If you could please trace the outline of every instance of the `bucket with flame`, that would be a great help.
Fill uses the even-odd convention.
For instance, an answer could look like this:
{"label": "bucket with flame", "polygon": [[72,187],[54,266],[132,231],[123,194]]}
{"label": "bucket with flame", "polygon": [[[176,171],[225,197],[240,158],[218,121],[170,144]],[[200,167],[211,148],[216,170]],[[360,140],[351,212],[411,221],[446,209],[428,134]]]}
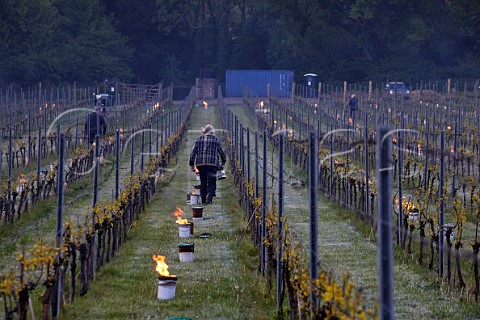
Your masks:
{"label": "bucket with flame", "polygon": [[187,204],[190,205],[197,205],[199,201],[199,195],[194,192],[187,194]]}
{"label": "bucket with flame", "polygon": [[168,270],[168,266],[165,261],[165,256],[157,255],[153,255],[152,258],[156,263],[155,271],[157,272],[158,276],[158,285],[157,298],[160,300],[166,300],[173,299],[175,295],[177,277],[174,275],[170,275]]}
{"label": "bucket with flame", "polygon": [[189,238],[191,235],[192,227],[190,223],[185,219],[180,216],[184,213],[181,209],[177,207],[173,214],[177,219],[176,222],[178,225],[179,229],[178,230],[180,239],[181,238]]}
{"label": "bucket with flame", "polygon": [[190,204],[193,205],[197,205],[199,202],[199,195],[195,194],[191,194],[193,195],[190,195]]}

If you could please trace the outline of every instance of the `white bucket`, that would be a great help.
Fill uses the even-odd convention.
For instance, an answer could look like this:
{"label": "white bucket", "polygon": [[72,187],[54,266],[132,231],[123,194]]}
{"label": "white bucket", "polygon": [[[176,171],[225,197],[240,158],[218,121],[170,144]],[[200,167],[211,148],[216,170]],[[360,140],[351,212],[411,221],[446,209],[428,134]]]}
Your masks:
{"label": "white bucket", "polygon": [[193,205],[197,205],[198,203],[199,197],[200,196],[196,194],[194,195],[190,195],[190,204]]}
{"label": "white bucket", "polygon": [[194,253],[192,252],[180,252],[179,254],[179,258],[180,262],[193,262],[194,260]]}
{"label": "white bucket", "polygon": [[194,244],[181,243],[180,245],[179,243],[179,258],[180,262],[193,262],[194,260]]}
{"label": "white bucket", "polygon": [[157,298],[160,300],[167,300],[172,299],[175,297],[176,285],[176,280],[159,280],[158,285]]}
{"label": "white bucket", "polygon": [[179,224],[178,227],[179,227],[178,231],[179,233],[179,237],[182,238],[189,238],[191,234],[190,231],[191,229],[190,224]]}

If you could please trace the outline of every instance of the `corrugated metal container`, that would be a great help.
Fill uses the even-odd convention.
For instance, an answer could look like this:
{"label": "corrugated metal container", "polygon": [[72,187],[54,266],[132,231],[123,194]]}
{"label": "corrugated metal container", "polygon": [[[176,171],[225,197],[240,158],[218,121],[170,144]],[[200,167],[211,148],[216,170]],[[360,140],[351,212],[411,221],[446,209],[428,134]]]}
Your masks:
{"label": "corrugated metal container", "polygon": [[267,84],[270,84],[270,95],[280,97],[291,97],[291,93],[294,76],[294,72],[291,70],[226,70],[226,97],[242,97],[244,85],[253,92],[252,93],[258,96],[265,97],[267,96]]}

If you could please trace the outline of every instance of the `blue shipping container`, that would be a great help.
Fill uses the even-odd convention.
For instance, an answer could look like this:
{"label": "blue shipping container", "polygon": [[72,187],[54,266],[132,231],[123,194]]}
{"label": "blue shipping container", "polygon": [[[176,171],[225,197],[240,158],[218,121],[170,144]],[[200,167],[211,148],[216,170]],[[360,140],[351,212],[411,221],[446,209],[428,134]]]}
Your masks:
{"label": "blue shipping container", "polygon": [[267,84],[270,84],[270,95],[278,97],[291,97],[291,93],[294,76],[294,72],[291,70],[226,70],[226,97],[242,97],[243,93],[243,88],[247,87],[251,94],[261,97],[267,97]]}

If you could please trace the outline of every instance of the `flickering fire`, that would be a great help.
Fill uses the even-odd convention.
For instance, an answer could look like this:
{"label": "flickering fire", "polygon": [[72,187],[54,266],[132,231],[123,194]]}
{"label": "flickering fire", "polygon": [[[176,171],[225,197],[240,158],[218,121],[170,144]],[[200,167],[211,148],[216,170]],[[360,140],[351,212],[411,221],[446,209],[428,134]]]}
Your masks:
{"label": "flickering fire", "polygon": [[349,124],[352,124],[353,123],[353,119],[350,117],[348,121],[349,121]]}
{"label": "flickering fire", "polygon": [[205,101],[203,101],[203,106],[204,104],[205,109],[208,109],[208,103]]}
{"label": "flickering fire", "polygon": [[157,272],[159,276],[167,276],[176,277],[172,275],[171,276],[168,270],[168,266],[165,261],[165,256],[159,255],[153,255],[152,258],[156,263],[155,271]]}
{"label": "flickering fire", "polygon": [[265,102],[261,101],[259,103],[260,108],[263,109],[264,105],[264,103]]}
{"label": "flickering fire", "polygon": [[188,221],[185,219],[181,218],[181,216],[183,213],[183,211],[179,208],[177,207],[173,214],[177,219],[176,223],[179,224],[188,224]]}
{"label": "flickering fire", "polygon": [[25,179],[25,174],[21,173],[19,177],[19,182],[20,184],[24,184],[28,181]]}
{"label": "flickering fire", "polygon": [[447,126],[447,130],[451,130],[453,128],[451,126]]}

